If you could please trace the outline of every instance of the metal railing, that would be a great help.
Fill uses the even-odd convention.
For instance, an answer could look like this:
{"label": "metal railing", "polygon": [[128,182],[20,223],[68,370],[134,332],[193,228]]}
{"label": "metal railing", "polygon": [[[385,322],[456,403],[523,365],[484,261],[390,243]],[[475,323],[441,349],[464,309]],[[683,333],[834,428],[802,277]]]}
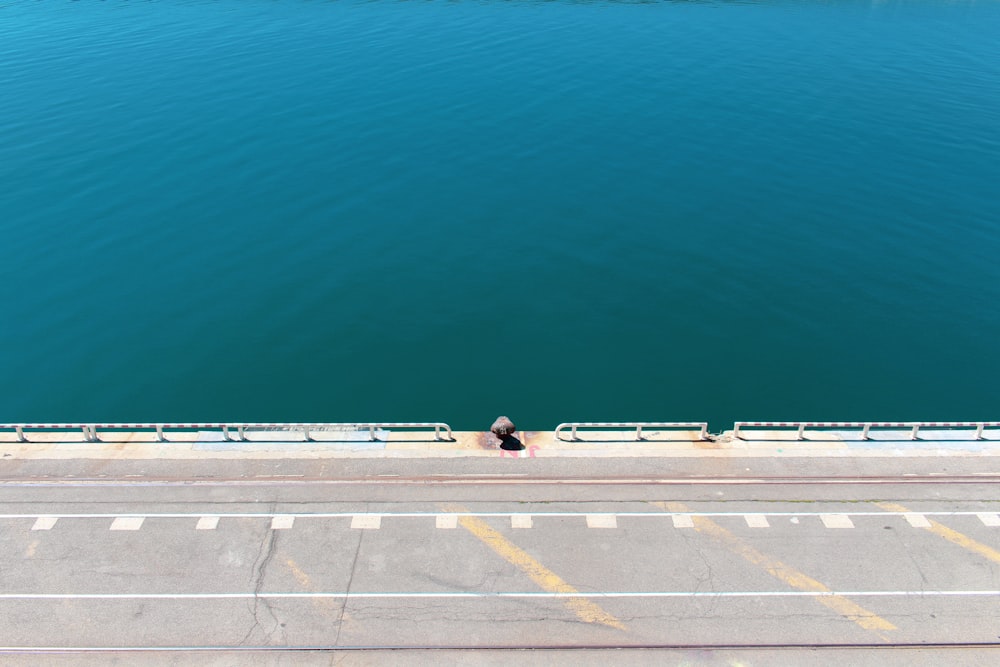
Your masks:
{"label": "metal railing", "polygon": [[[434,441],[454,441],[451,426],[442,422],[285,423],[214,423],[36,423],[0,424],[0,431],[15,431],[18,442],[31,442],[27,435],[32,431],[63,431],[80,430],[86,442],[100,442],[99,431],[155,431],[157,441],[167,442],[169,431],[220,431],[224,441],[248,441],[248,432],[255,434],[262,432],[300,433],[305,441],[313,441],[313,432],[346,431],[367,431],[369,441],[377,441],[377,430],[402,429],[434,429]],[[917,440],[920,429],[929,428],[974,430],[974,439],[982,441],[984,429],[1000,429],[1000,421],[979,422],[761,422],[739,421],[734,424],[733,437],[743,439],[744,429],[796,429],[796,440],[803,440],[806,429],[819,429],[861,430],[861,440],[869,440],[871,429],[907,429],[911,440]],[[568,422],[559,424],[554,431],[556,439],[566,441],[562,436],[564,431],[570,430],[569,440],[578,441],[577,429],[598,429],[635,430],[634,439],[638,441],[644,440],[643,429],[671,429],[698,430],[700,440],[710,440],[707,422]]]}
{"label": "metal railing", "polygon": [[741,431],[745,428],[763,428],[778,429],[793,428],[797,429],[797,440],[803,440],[805,429],[862,429],[861,440],[870,440],[869,434],[871,429],[909,429],[911,440],[917,440],[920,428],[969,429],[975,429],[975,440],[983,440],[983,429],[988,428],[1000,428],[1000,422],[745,422],[735,422],[733,434],[735,438],[742,439]]}
{"label": "metal railing", "polygon": [[559,424],[555,430],[555,438],[561,440],[560,434],[563,430],[570,429],[570,440],[578,440],[577,430],[581,428],[593,428],[626,430],[635,429],[635,441],[643,440],[642,432],[644,428],[699,430],[701,440],[708,440],[707,423],[703,422],[570,422]]}
{"label": "metal railing", "polygon": [[[333,431],[368,431],[369,441],[376,441],[376,430],[391,429],[434,429],[435,441],[453,440],[451,426],[442,422],[387,422],[367,423],[90,423],[45,423],[0,424],[0,430],[15,430],[19,442],[29,442],[26,431],[53,431],[82,430],[84,440],[90,442],[100,442],[98,431],[155,431],[157,441],[168,441],[165,432],[172,431],[190,431],[195,430],[216,431],[221,430],[224,441],[233,441],[233,430],[238,441],[247,441],[247,431],[301,432],[306,441],[313,441],[312,432]],[[447,435],[443,438],[442,431]]]}

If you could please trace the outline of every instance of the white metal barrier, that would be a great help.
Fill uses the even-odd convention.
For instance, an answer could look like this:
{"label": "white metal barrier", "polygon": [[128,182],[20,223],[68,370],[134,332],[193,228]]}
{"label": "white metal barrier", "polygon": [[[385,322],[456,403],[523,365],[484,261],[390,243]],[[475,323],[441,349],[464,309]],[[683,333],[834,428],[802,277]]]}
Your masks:
{"label": "white metal barrier", "polygon": [[[317,431],[347,430],[368,431],[370,441],[376,441],[376,429],[434,429],[434,440],[453,440],[451,426],[442,422],[391,422],[367,423],[130,423],[96,423],[90,424],[50,423],[0,424],[0,430],[15,430],[19,442],[29,442],[25,431],[51,431],[82,430],[84,441],[99,442],[98,430],[111,431],[156,431],[157,441],[168,441],[164,432],[174,430],[199,430],[214,431],[221,430],[224,440],[232,441],[232,430],[236,431],[236,440],[247,441],[246,431],[260,431],[301,432],[306,441],[312,441],[311,433]],[[443,438],[442,431],[447,435]]]}
{"label": "white metal barrier", "polygon": [[701,440],[708,440],[707,423],[703,422],[572,422],[559,424],[555,430],[555,438],[561,440],[561,432],[570,428],[570,440],[578,440],[577,433],[578,428],[593,428],[626,430],[635,429],[635,441],[643,440],[642,432],[644,428],[699,430]]}
{"label": "white metal barrier", "polygon": [[759,428],[780,429],[793,428],[797,429],[797,440],[803,440],[805,429],[862,429],[861,435],[863,440],[869,440],[870,429],[909,429],[911,441],[917,439],[920,428],[975,429],[975,440],[983,439],[983,429],[988,428],[1000,428],[1000,422],[746,422],[734,422],[734,438],[742,438],[741,431],[745,428]]}

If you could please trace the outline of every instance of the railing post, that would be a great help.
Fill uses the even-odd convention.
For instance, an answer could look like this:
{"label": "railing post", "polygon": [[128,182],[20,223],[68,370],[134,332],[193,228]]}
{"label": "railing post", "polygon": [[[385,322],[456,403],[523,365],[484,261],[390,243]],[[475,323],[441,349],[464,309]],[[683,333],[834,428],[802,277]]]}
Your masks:
{"label": "railing post", "polygon": [[977,440],[981,440],[983,439],[983,435],[984,425],[983,423],[979,423],[977,426],[975,438]]}
{"label": "railing post", "polygon": [[641,425],[637,425],[636,429],[636,433],[635,440],[638,441],[642,440],[642,427]]}
{"label": "railing post", "polygon": [[158,442],[164,442],[163,428],[162,424],[156,424],[156,438]]}
{"label": "railing post", "polygon": [[571,427],[571,440],[576,441],[577,439],[577,428],[575,425]]}
{"label": "railing post", "polygon": [[303,431],[304,439],[307,443],[308,442],[312,441],[310,434],[310,430],[308,426],[303,426]]}
{"label": "railing post", "polygon": [[440,433],[440,425],[436,424],[435,423],[434,431],[435,435],[435,439],[436,441],[440,441],[441,440]]}
{"label": "railing post", "polygon": [[223,437],[224,441],[231,441],[230,435],[229,433],[228,426],[223,424],[222,429]]}
{"label": "railing post", "polygon": [[369,428],[369,441],[375,441],[375,428],[373,425],[369,425],[368,430]]}
{"label": "railing post", "polygon": [[89,427],[90,431],[90,442],[100,442],[96,430],[96,426],[92,425]]}
{"label": "railing post", "polygon": [[737,423],[734,426],[734,438],[739,439],[741,439],[740,432],[740,425],[741,424]]}
{"label": "railing post", "polygon": [[800,424],[798,427],[797,436],[797,440],[802,440],[804,439],[804,435],[805,424]]}
{"label": "railing post", "polygon": [[869,436],[869,432],[871,427],[871,423],[865,423],[863,427],[861,438],[866,441],[870,439]]}
{"label": "railing post", "polygon": [[918,434],[919,424],[914,424],[912,428],[910,440],[916,440],[918,439],[917,434]]}
{"label": "railing post", "polygon": [[706,440],[708,439],[707,434],[707,424],[703,424],[701,427],[700,435],[700,439],[702,440]]}
{"label": "railing post", "polygon": [[238,437],[240,441],[246,441],[245,430],[245,429],[244,425],[239,425],[238,428]]}
{"label": "railing post", "polygon": [[28,442],[23,432],[23,427],[18,424],[15,428],[17,436],[18,442]]}

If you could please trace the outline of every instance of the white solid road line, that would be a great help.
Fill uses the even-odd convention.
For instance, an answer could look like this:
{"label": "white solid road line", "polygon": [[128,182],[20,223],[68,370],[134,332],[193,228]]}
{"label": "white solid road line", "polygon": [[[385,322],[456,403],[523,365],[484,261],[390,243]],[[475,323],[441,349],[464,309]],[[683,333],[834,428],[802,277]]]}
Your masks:
{"label": "white solid road line", "polygon": [[[378,516],[396,518],[425,518],[442,516],[494,518],[504,518],[520,515],[559,518],[591,516],[638,517],[705,517],[709,518],[759,516],[768,517],[814,517],[833,516],[862,517],[867,516],[880,517],[905,516],[916,512],[863,511],[859,512],[660,512],[589,512],[377,512]],[[67,519],[99,519],[125,517],[150,518],[196,518],[209,515],[204,512],[170,513],[149,512],[145,513],[40,513],[0,514],[0,520],[33,519],[44,517]],[[210,514],[224,518],[273,518],[277,516],[300,518],[352,518],[366,513],[352,512],[280,513],[220,513]],[[1000,525],[1000,514],[971,511],[923,511],[918,513],[925,516],[944,517],[973,516],[980,518],[987,525]]]}
{"label": "white solid road line", "polygon": [[576,598],[799,598],[826,597],[1000,597],[1000,590],[824,591],[660,591],[596,592],[323,592],[153,593],[0,593],[0,601],[9,600],[207,600],[230,599],[306,599],[326,598],[345,599],[351,598],[370,599],[424,598],[461,599],[532,598],[543,599]]}

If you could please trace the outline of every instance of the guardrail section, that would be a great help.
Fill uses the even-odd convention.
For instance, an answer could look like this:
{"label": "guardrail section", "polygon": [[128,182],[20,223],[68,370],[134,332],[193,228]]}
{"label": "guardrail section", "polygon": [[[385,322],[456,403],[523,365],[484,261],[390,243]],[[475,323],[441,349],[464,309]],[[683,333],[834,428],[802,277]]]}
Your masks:
{"label": "guardrail section", "polygon": [[1000,422],[750,422],[735,422],[733,434],[735,438],[743,439],[743,430],[750,428],[785,429],[797,429],[797,440],[803,440],[805,429],[818,429],[861,430],[861,440],[870,440],[869,434],[872,429],[883,429],[910,430],[910,440],[917,440],[920,428],[933,428],[974,430],[974,439],[979,440],[983,439],[983,432],[985,428],[1000,428]]}
{"label": "guardrail section", "polygon": [[559,424],[555,430],[555,437],[559,440],[566,440],[561,437],[563,431],[570,429],[570,440],[574,441],[579,440],[577,433],[578,429],[603,429],[626,430],[635,429],[635,441],[644,440],[642,433],[644,428],[669,429],[699,430],[699,440],[709,440],[707,429],[709,425],[705,422],[571,422]]}
{"label": "guardrail section", "polygon": [[260,432],[301,433],[306,441],[313,441],[311,433],[326,431],[367,431],[369,441],[376,441],[376,431],[396,429],[413,430],[433,429],[435,441],[453,441],[451,426],[442,422],[368,422],[364,423],[130,423],[95,423],[91,424],[51,423],[0,424],[0,430],[15,431],[19,442],[30,442],[27,435],[30,431],[64,431],[81,430],[85,441],[100,442],[99,431],[123,431],[142,432],[155,431],[157,441],[168,442],[167,433],[171,431],[221,431],[224,440],[230,440],[247,441],[247,431]]}

